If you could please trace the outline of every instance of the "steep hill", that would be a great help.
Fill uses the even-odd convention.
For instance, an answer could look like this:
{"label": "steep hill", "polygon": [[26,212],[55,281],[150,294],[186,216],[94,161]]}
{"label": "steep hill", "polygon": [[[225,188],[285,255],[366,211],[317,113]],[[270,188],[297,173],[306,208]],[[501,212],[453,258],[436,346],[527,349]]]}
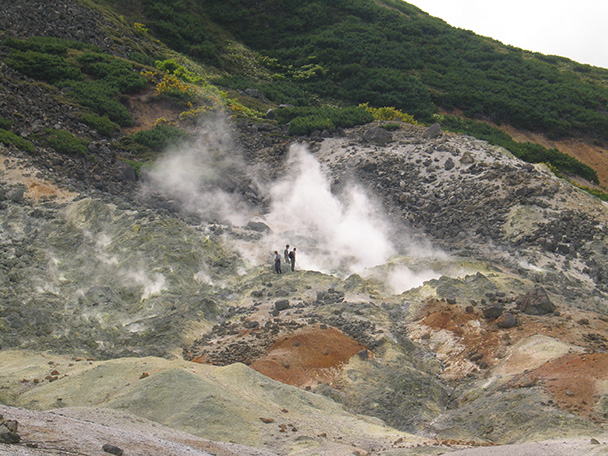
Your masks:
{"label": "steep hill", "polygon": [[[488,141],[416,122],[406,105],[378,106],[371,100],[340,100],[339,69],[290,54],[313,35],[340,40],[354,31],[375,41],[380,16],[394,42],[401,20],[422,27],[441,43],[452,31],[408,4],[355,2],[229,2],[225,3],[132,1],[17,0],[3,7],[0,76],[0,414],[0,454],[143,454],[292,455],[415,455],[605,454],[608,407],[608,208],[602,200],[565,180],[554,166],[523,161],[513,153],[551,157],[564,169],[585,174],[585,168],[537,144],[515,145],[486,125],[441,114],[444,125],[474,129]],[[418,69],[399,81],[420,94],[422,119],[440,106]],[[396,74],[389,67],[370,62],[364,74]],[[286,243],[297,250],[293,271],[283,253]],[[371,83],[365,93],[394,93]],[[282,274],[274,273],[275,250],[282,259]],[[590,69],[587,81],[601,79],[601,69]],[[311,14],[296,23],[292,11]],[[338,88],[330,98],[323,80]],[[258,24],[269,32],[252,37]],[[299,106],[278,106],[284,100]]]}

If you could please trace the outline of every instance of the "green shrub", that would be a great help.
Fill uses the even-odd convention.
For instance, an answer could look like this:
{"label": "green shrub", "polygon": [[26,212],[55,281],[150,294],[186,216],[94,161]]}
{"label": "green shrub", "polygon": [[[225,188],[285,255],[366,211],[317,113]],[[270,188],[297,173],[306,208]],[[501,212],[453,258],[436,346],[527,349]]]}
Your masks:
{"label": "green shrub", "polygon": [[311,95],[298,85],[290,81],[278,80],[266,83],[255,82],[245,77],[238,75],[226,75],[210,80],[212,84],[225,88],[240,90],[244,90],[248,88],[259,90],[267,99],[276,103],[286,104],[296,106],[305,106],[311,104]]}
{"label": "green shrub", "polygon": [[119,102],[116,98],[119,94],[119,90],[117,86],[102,80],[100,81],[70,81],[66,82],[67,86],[71,87],[70,96],[83,105],[87,107],[100,116],[106,116],[112,121],[121,126],[128,126],[133,124],[133,120],[127,108]]}
{"label": "green shrub", "polygon": [[59,130],[48,128],[45,131],[45,135],[42,139],[46,145],[52,148],[59,153],[71,155],[88,155],[88,151],[87,147],[90,141],[83,140],[75,136],[67,130]]}
{"label": "green shrub", "polygon": [[47,81],[52,83],[62,80],[81,80],[85,78],[84,74],[77,68],[70,65],[65,58],[54,54],[48,54],[35,51],[12,51],[6,63],[11,67],[25,75],[35,79]]}
{"label": "green shrub", "polygon": [[291,135],[308,135],[316,130],[327,130],[331,132],[335,130],[336,127],[331,119],[319,116],[313,116],[302,116],[292,119],[289,124],[288,133]]}
{"label": "green shrub", "polygon": [[143,130],[132,135],[133,140],[137,143],[155,151],[160,151],[187,138],[187,133],[183,130],[174,126],[165,124],[159,124],[149,130]]}
{"label": "green shrub", "polygon": [[608,203],[608,193],[602,190],[596,188],[592,188],[584,186],[579,186],[581,189],[589,193],[603,201],[607,201]]}
{"label": "green shrub", "polygon": [[33,51],[48,54],[65,55],[68,49],[73,49],[82,50],[86,49],[93,50],[100,50],[97,46],[80,42],[58,38],[50,37],[33,36],[26,39],[7,38],[3,42],[3,44],[14,49],[22,51]]}
{"label": "green shrub", "polygon": [[401,129],[401,125],[400,125],[396,123],[386,123],[388,124],[380,125],[380,127],[388,131],[395,131]]}
{"label": "green shrub", "polygon": [[91,113],[83,113],[80,117],[80,121],[94,129],[100,134],[106,136],[111,136],[115,133],[120,130],[120,126],[110,120],[107,115],[101,116]]}
{"label": "green shrub", "polygon": [[309,134],[315,130],[324,130],[333,131],[337,128],[347,128],[368,123],[374,120],[372,114],[366,110],[358,107],[339,108],[329,107],[299,107],[297,108],[281,108],[276,111],[276,115],[277,121],[281,124],[289,124],[289,133],[293,135],[302,135]]}
{"label": "green shrub", "polygon": [[9,130],[12,128],[12,124],[13,122],[9,119],[5,119],[7,118],[0,117],[0,129]]}
{"label": "green shrub", "polygon": [[30,142],[12,132],[5,129],[0,128],[0,142],[6,145],[13,145],[22,150],[26,152],[31,153],[35,151],[34,145]]}
{"label": "green shrub", "polygon": [[96,79],[100,79],[108,83],[118,87],[119,92],[124,93],[136,92],[142,90],[146,87],[147,83],[146,79],[139,75],[139,73],[133,71],[133,67],[131,63],[105,54],[86,52],[78,57],[77,60],[82,66],[82,71],[87,74],[92,76]]}
{"label": "green shrub", "polygon": [[152,56],[137,52],[132,52],[128,54],[128,58],[136,62],[150,67],[154,67],[157,60],[163,60],[166,58],[163,56]]}

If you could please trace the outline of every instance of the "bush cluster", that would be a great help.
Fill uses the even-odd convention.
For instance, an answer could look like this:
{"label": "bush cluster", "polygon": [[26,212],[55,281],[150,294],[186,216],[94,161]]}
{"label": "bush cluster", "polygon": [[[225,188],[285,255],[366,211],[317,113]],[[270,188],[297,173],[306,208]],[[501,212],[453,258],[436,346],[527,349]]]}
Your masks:
{"label": "bush cluster", "polygon": [[[283,79],[283,84],[297,86],[307,92],[354,104],[369,102],[372,106],[392,106],[409,113],[425,123],[439,106],[445,110],[460,109],[469,117],[487,119],[545,132],[555,137],[579,133],[591,133],[605,138],[608,134],[608,89],[604,82],[608,77],[608,71],[579,64],[564,58],[529,53],[448,25],[421,12],[407,3],[396,0],[373,2],[366,0],[350,0],[293,2],[286,0],[233,0],[229,1],[201,0],[197,4],[206,7],[205,13],[238,37],[243,43],[264,55]],[[309,64],[324,69],[312,78],[298,80],[290,79],[289,69],[304,68]],[[261,90],[270,99],[268,90]],[[182,0],[185,5],[194,0]],[[234,79],[222,83],[235,83]]]}
{"label": "bush cluster", "polygon": [[23,151],[30,153],[34,152],[34,146],[31,142],[4,128],[0,128],[0,142],[8,146],[13,145]]}
{"label": "bush cluster", "polygon": [[117,124],[111,121],[107,115],[102,116],[92,113],[81,113],[79,120],[83,123],[89,126],[97,131],[101,135],[110,137],[120,130],[120,126]]}
{"label": "bush cluster", "polygon": [[40,138],[47,146],[52,148],[59,153],[70,155],[88,155],[88,151],[87,147],[90,141],[80,139],[68,131],[64,130],[59,130],[51,128],[44,129],[44,136]]}
{"label": "bush cluster", "polygon": [[187,133],[183,130],[177,127],[167,124],[161,123],[148,130],[142,130],[132,135],[131,134],[131,139],[136,143],[158,152],[172,145],[174,145],[187,138]]}
{"label": "bush cluster", "polygon": [[[8,39],[3,42],[12,49],[7,64],[27,76],[55,84],[60,87],[69,87],[71,97],[100,116],[105,117],[121,126],[131,125],[133,121],[129,112],[120,101],[120,95],[142,90],[147,84],[147,80],[134,70],[130,62],[102,53],[98,48],[75,41],[71,41],[48,37],[31,37],[24,40]],[[75,58],[69,56],[69,49],[83,52]]]}
{"label": "bush cluster", "polygon": [[276,110],[276,117],[279,124],[289,124],[288,132],[292,135],[307,135],[316,130],[333,132],[336,128],[347,128],[368,123],[374,120],[373,115],[365,109],[358,107],[337,108],[335,107],[297,107],[293,108],[281,108]]}

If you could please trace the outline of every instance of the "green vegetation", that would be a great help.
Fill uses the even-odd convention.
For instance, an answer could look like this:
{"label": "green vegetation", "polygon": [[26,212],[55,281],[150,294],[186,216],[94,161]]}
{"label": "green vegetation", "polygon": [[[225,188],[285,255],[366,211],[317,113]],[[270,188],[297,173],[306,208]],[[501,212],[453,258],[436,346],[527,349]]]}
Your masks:
{"label": "green vegetation", "polygon": [[116,87],[120,93],[131,93],[140,91],[145,88],[147,83],[146,79],[133,70],[132,64],[126,61],[101,53],[87,52],[77,57],[77,61],[81,66],[81,71],[97,80],[102,80],[106,83]]}
{"label": "green vegetation", "polygon": [[347,128],[368,123],[374,120],[372,114],[363,108],[357,107],[342,108],[328,107],[321,108],[309,107],[301,108],[281,108],[276,111],[276,117],[279,124],[289,124],[289,134],[294,135],[306,135],[311,133],[316,130],[333,132],[337,128]]}
{"label": "green vegetation", "polygon": [[599,183],[597,172],[587,165],[574,158],[555,149],[548,149],[538,144],[528,142],[522,143],[514,141],[512,137],[498,128],[485,123],[452,116],[442,116],[436,115],[435,119],[440,122],[443,128],[458,133],[467,134],[487,141],[492,144],[502,146],[519,158],[530,163],[548,163],[555,167],[558,171],[569,174],[575,174],[595,183]]}
{"label": "green vegetation", "polygon": [[59,153],[71,155],[88,155],[88,151],[87,147],[90,141],[83,140],[78,138],[68,131],[48,128],[44,131],[46,135],[40,138],[47,146],[52,148]]}
{"label": "green vegetation", "polygon": [[83,113],[80,117],[80,121],[94,129],[100,134],[106,136],[111,136],[120,130],[120,126],[110,120],[108,116],[101,116],[91,113]]}
{"label": "green vegetation", "polygon": [[133,121],[131,115],[127,109],[118,99],[119,92],[117,87],[104,81],[71,81],[65,84],[72,88],[70,96],[84,106],[90,108],[92,111],[101,116],[106,116],[113,122],[121,126],[127,126],[132,125]]}
{"label": "green vegetation", "polygon": [[382,128],[388,131],[395,131],[401,129],[401,125],[394,123],[388,123],[386,124],[380,125],[381,127]]}
{"label": "green vegetation", "polygon": [[[608,103],[607,70],[577,64],[567,59],[531,54],[460,29],[455,29],[408,4],[397,0],[350,0],[294,2],[290,0],[233,0],[222,2],[203,0],[196,3],[205,6],[208,17],[227,29],[246,44],[266,56],[268,69],[275,72],[275,78],[299,87],[306,92],[352,104],[369,103],[373,106],[394,106],[426,122],[438,107],[461,110],[469,117],[509,123],[515,126],[548,133],[554,137],[583,133],[605,138],[608,134]],[[295,79],[293,71],[311,65],[324,69],[307,78]],[[235,87],[236,79],[217,81]],[[274,100],[260,85],[265,95]]]}
{"label": "green vegetation", "polygon": [[0,117],[0,129],[9,130],[12,128],[12,124],[13,122],[9,119],[5,119],[7,118]]}
{"label": "green vegetation", "polygon": [[217,46],[212,42],[212,35],[209,30],[208,21],[204,21],[204,7],[195,2],[186,2],[179,0],[143,0],[142,4],[147,18],[146,25],[155,35],[170,47],[209,64],[216,65],[220,63]]}
{"label": "green vegetation", "polygon": [[26,152],[30,153],[34,152],[34,145],[30,142],[12,132],[7,130],[3,128],[0,128],[0,142],[6,145],[13,145],[22,150]]}
{"label": "green vegetation", "polygon": [[105,54],[93,46],[89,46],[79,42],[46,37],[31,37],[25,40],[8,39],[3,42],[12,49],[7,64],[22,73],[32,78],[46,81],[61,87],[71,87],[70,97],[100,116],[106,116],[113,122],[121,126],[132,125],[131,115],[120,101],[120,95],[139,91],[146,87],[147,81],[134,70],[130,62]]}
{"label": "green vegetation", "polygon": [[[142,90],[148,84],[156,84],[157,94],[188,108],[182,119],[196,119],[211,110],[230,109],[232,114],[257,119],[271,105],[283,104],[296,107],[276,110],[278,123],[289,126],[290,134],[299,135],[376,121],[431,122],[438,109],[461,112],[468,118],[542,132],[553,138],[581,135],[594,138],[601,145],[608,139],[608,70],[582,65],[564,58],[529,53],[448,25],[399,0],[312,0],[304,3],[290,0],[126,0],[106,0],[124,14],[121,19],[138,37],[154,36],[173,49],[205,64],[205,75],[161,46],[143,46],[133,43],[129,61],[108,55],[98,48],[79,42],[46,37],[34,37],[24,40],[9,38],[2,41],[11,51],[5,63],[30,77],[70,89],[67,95],[87,109],[80,120],[108,137],[122,127],[134,123],[123,103],[124,95]],[[507,148],[522,160],[550,163],[561,172],[578,175],[597,183],[597,174],[587,166],[561,152],[530,143],[518,143],[504,133],[481,122],[472,122],[446,116],[442,123],[446,128],[476,136]],[[157,150],[175,139],[170,132],[153,129],[149,136],[125,139],[121,146]],[[241,98],[237,91],[256,88],[264,98]],[[154,66],[163,74],[149,71],[147,80],[138,73],[138,65]],[[383,128],[397,128],[392,123]]]}
{"label": "green vegetation", "polygon": [[85,76],[81,71],[70,64],[65,57],[53,54],[47,54],[35,51],[13,51],[6,63],[18,71],[31,78],[45,81],[53,83],[63,80],[83,80]]}
{"label": "green vegetation", "polygon": [[608,193],[599,189],[585,186],[578,186],[578,187],[596,197],[603,201],[604,201],[608,202]]}
{"label": "green vegetation", "polygon": [[260,81],[254,81],[240,75],[232,74],[234,75],[226,75],[212,79],[210,82],[216,85],[227,88],[238,90],[244,90],[248,88],[259,90],[267,99],[274,103],[298,106],[307,106],[313,103],[313,98],[312,94],[291,81],[280,80]]}
{"label": "green vegetation", "polygon": [[359,104],[359,108],[365,109],[372,115],[374,120],[381,121],[388,121],[399,120],[406,123],[417,125],[418,123],[413,116],[403,112],[393,107],[384,107],[376,108],[369,106],[369,103]]}
{"label": "green vegetation", "polygon": [[80,50],[90,50],[100,52],[99,48],[93,45],[87,44],[81,42],[51,37],[34,36],[24,39],[6,38],[3,42],[3,44],[13,49],[25,52],[30,51],[38,52],[46,54],[52,54],[65,56],[69,49]]}
{"label": "green vegetation", "polygon": [[151,130],[142,130],[132,135],[123,137],[117,145],[120,149],[134,153],[138,155],[144,155],[152,151],[159,152],[166,148],[177,144],[181,141],[187,139],[187,133],[183,130],[177,127],[167,124],[162,123],[155,125]]}

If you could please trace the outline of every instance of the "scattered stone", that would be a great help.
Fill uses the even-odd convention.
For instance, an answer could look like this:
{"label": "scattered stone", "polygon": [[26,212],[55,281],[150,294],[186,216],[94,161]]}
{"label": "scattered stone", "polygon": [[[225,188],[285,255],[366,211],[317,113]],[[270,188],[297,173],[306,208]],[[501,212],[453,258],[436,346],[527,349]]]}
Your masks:
{"label": "scattered stone", "polygon": [[368,360],[369,356],[369,354],[367,350],[365,349],[363,349],[358,352],[358,355],[361,360]]}
{"label": "scattered stone", "polygon": [[502,306],[497,304],[487,306],[482,309],[483,314],[485,319],[493,319],[497,318],[501,316],[503,312]]}
{"label": "scattered stone", "polygon": [[599,445],[600,443],[597,439],[593,438],[591,438],[590,443],[595,445]]}
{"label": "scattered stone", "polygon": [[500,328],[506,329],[514,327],[518,325],[518,319],[511,313],[507,312],[499,316],[496,320],[496,325]]}
{"label": "scattered stone", "polygon": [[270,418],[260,417],[260,419],[263,423],[268,424],[274,423],[276,421],[272,418]]}
{"label": "scattered stone", "polygon": [[279,311],[285,310],[289,308],[290,306],[289,300],[285,299],[281,300],[279,300],[275,302],[275,309]]}
{"label": "scattered stone", "polygon": [[118,456],[124,455],[123,454],[123,449],[120,448],[116,446],[109,444],[104,444],[102,448],[104,452]]}
{"label": "scattered stone", "polygon": [[439,123],[435,123],[429,127],[423,134],[423,137],[427,139],[436,138],[440,136],[442,132],[441,127]]}
{"label": "scattered stone", "polygon": [[364,133],[364,138],[368,143],[377,145],[384,146],[393,140],[393,135],[385,129],[379,127],[373,127],[369,129]]}
{"label": "scattered stone", "polygon": [[469,356],[469,360],[473,362],[476,362],[482,360],[483,356],[481,353],[474,352]]}
{"label": "scattered stone", "polygon": [[536,288],[522,297],[518,305],[520,311],[529,315],[545,315],[554,312],[557,308],[550,300],[544,288],[540,287],[536,287]]}
{"label": "scattered stone", "polygon": [[518,388],[527,388],[535,386],[538,382],[538,380],[539,380],[537,376],[532,374],[525,374],[519,379],[515,382],[514,386]]}
{"label": "scattered stone", "polygon": [[254,231],[263,233],[265,232],[269,232],[272,230],[265,223],[261,222],[249,221],[246,226],[247,229]]}
{"label": "scattered stone", "polygon": [[17,433],[18,429],[18,422],[15,420],[8,420],[4,421],[2,415],[0,415],[0,443],[9,444],[15,444],[20,442],[21,438],[19,434]]}

